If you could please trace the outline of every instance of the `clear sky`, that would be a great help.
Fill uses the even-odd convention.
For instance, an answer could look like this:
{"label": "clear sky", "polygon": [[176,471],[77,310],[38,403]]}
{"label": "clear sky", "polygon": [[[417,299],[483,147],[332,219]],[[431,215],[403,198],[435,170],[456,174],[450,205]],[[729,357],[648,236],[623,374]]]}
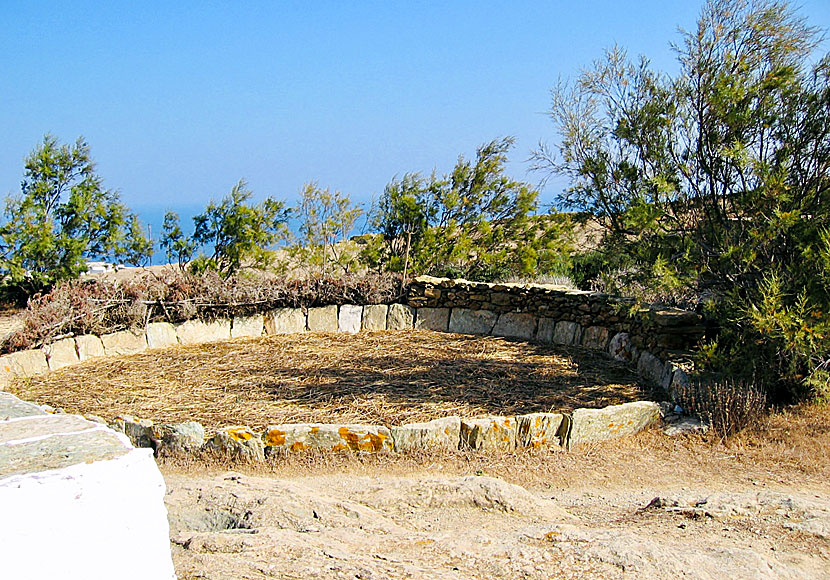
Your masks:
{"label": "clear sky", "polygon": [[[470,158],[479,144],[508,135],[517,137],[509,168],[513,177],[537,183],[541,176],[527,173],[529,152],[540,140],[555,141],[553,126],[544,114],[549,104],[549,91],[559,77],[572,77],[615,42],[649,58],[658,69],[671,70],[675,65],[669,42],[678,41],[677,26],[692,29],[701,5],[698,1],[428,1],[115,2],[51,2],[0,0],[0,194],[18,193],[24,158],[48,131],[66,143],[85,136],[107,187],[119,189],[125,203],[154,223],[165,209],[179,210],[185,218],[226,193],[243,176],[258,196],[273,195],[294,203],[303,184],[312,180],[366,202],[394,176],[410,171],[449,171],[460,153]],[[830,0],[800,0],[801,12],[813,25],[830,28]],[[549,202],[560,183],[548,184],[542,198]]]}

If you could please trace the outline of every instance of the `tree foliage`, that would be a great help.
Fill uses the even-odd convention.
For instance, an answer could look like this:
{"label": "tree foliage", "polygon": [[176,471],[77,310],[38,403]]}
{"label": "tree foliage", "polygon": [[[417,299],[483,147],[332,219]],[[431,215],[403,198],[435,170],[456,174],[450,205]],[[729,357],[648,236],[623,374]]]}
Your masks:
{"label": "tree foliage", "polygon": [[120,200],[117,192],[104,188],[102,179],[97,175],[88,144],[81,138],[73,145],[61,144],[54,136],[46,135],[41,144],[25,159],[25,172],[20,195],[7,198],[3,223],[0,227],[0,270],[6,278],[6,283],[29,294],[50,286],[59,280],[77,277],[86,270],[86,261],[90,259],[112,259],[137,265],[144,264],[152,252],[152,244],[144,235],[137,218]]}
{"label": "tree foliage", "polygon": [[624,254],[627,269],[655,279],[654,264],[668,265],[674,279],[716,298],[710,304],[723,326],[717,347],[707,350],[721,369],[802,384],[830,365],[827,317],[830,301],[827,234],[830,221],[830,58],[814,55],[820,36],[785,1],[711,0],[704,6],[696,28],[683,34],[683,42],[675,47],[680,67],[675,77],[653,71],[646,59],[630,60],[623,49],[615,47],[572,83],[562,82],[553,91],[551,115],[562,137],[557,152],[542,148],[536,152],[537,167],[570,177],[571,185],[560,197],[561,206],[593,212],[607,227],[606,250]]}
{"label": "tree foliage", "polygon": [[390,270],[401,271],[407,266],[420,273],[490,280],[512,276],[552,272],[566,268],[569,246],[561,221],[545,216],[535,215],[538,208],[538,192],[528,184],[511,179],[504,172],[507,154],[513,143],[512,137],[487,143],[478,148],[475,160],[459,159],[451,173],[439,178],[434,174],[427,178],[417,174],[407,174],[387,185],[373,219],[375,227],[382,233],[383,254]]}

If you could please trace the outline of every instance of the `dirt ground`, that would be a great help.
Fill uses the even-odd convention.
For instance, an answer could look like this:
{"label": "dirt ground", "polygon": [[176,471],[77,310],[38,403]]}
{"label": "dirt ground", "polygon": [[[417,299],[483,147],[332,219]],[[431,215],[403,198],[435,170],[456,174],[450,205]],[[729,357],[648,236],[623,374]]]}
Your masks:
{"label": "dirt ground", "polygon": [[826,408],[807,407],[776,415],[758,429],[723,443],[695,436],[665,437],[658,429],[621,440],[581,447],[568,452],[526,452],[492,456],[452,454],[420,457],[303,455],[281,458],[264,467],[197,462],[187,465],[164,463],[174,562],[180,578],[240,579],[257,578],[453,579],[494,578],[673,578],[830,578],[830,414]]}
{"label": "dirt ground", "polygon": [[94,414],[109,420],[122,413],[164,424],[197,420],[209,430],[230,425],[245,425],[262,430],[269,424],[300,422],[344,422],[395,425],[453,415],[513,414],[603,406],[648,398],[651,394],[629,367],[588,349],[528,343],[501,338],[409,330],[359,333],[304,333],[146,351],[135,355],[93,360],[38,377],[18,381],[8,389],[24,399],[82,414]]}

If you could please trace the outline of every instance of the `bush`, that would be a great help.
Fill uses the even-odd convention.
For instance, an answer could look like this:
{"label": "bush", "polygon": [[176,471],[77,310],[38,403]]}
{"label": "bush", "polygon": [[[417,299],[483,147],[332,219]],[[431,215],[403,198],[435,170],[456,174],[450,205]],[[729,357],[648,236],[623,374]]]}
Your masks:
{"label": "bush", "polygon": [[678,403],[682,408],[710,425],[714,433],[721,437],[728,437],[761,419],[764,415],[768,403],[763,390],[759,388],[753,383],[728,379],[722,380],[703,379],[691,382],[688,386],[681,386],[678,390],[677,397]]}

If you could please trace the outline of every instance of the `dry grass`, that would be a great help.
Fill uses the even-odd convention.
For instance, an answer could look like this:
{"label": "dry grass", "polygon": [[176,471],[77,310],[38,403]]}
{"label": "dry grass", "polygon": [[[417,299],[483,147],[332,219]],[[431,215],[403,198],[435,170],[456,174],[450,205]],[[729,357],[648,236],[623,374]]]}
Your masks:
{"label": "dry grass", "polygon": [[209,428],[243,423],[259,430],[269,424],[293,422],[361,422],[394,425],[452,415],[510,414],[602,406],[646,398],[636,375],[623,365],[591,351],[515,341],[494,337],[479,337],[423,331],[399,331],[356,334],[296,334],[151,351],[136,355],[89,362],[44,376],[18,382],[9,389],[22,398],[59,407],[73,413],[96,414],[108,419],[122,413],[163,423],[197,420]]}

